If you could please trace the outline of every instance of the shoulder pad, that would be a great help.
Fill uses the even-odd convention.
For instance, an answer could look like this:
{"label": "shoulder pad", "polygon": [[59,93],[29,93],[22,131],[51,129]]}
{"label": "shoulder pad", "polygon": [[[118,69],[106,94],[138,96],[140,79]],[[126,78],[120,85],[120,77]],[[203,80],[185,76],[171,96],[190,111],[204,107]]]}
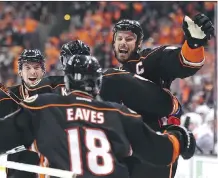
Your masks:
{"label": "shoulder pad", "polygon": [[110,68],[102,74],[104,75],[102,76],[115,73],[117,74],[121,73],[120,74],[126,73],[130,73],[127,71],[122,69],[116,68]]}
{"label": "shoulder pad", "polygon": [[153,48],[148,48],[144,49],[140,52],[140,56],[143,57],[148,55],[149,54],[153,53],[155,51],[163,50],[162,51],[168,46],[156,46]]}
{"label": "shoulder pad", "polygon": [[150,53],[152,50],[151,48],[145,48],[147,49],[142,49],[144,50],[140,51],[139,56],[142,57],[143,57]]}
{"label": "shoulder pad", "polygon": [[119,103],[108,101],[103,101],[103,103],[107,105],[107,107],[119,109],[121,109],[123,106]]}

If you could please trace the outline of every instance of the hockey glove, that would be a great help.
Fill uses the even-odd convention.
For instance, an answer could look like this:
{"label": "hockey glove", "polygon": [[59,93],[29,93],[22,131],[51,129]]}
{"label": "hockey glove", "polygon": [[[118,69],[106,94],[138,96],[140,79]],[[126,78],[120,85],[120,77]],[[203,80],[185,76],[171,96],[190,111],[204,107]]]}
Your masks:
{"label": "hockey glove", "polygon": [[[168,93],[171,94],[173,101],[174,105],[173,103],[174,107],[173,112],[168,116],[167,117],[167,125],[172,125],[170,124],[176,125],[180,125],[180,118],[183,113],[182,107],[176,96],[174,96],[168,89]],[[167,91],[166,88],[165,91]]]}
{"label": "hockey glove", "polygon": [[190,48],[198,48],[198,47],[206,45],[208,40],[212,39],[211,38],[214,34],[214,27],[212,23],[208,17],[203,14],[199,14],[195,16],[194,16],[193,20],[191,19],[187,16],[184,17],[183,22],[183,30],[188,44]]}
{"label": "hockey glove", "polygon": [[180,144],[180,154],[183,158],[184,159],[190,159],[194,155],[196,147],[196,142],[193,134],[185,128],[183,127],[172,125],[168,127],[167,128],[167,133],[174,135],[178,140]]}
{"label": "hockey glove", "polygon": [[172,125],[170,124],[175,125],[180,125],[180,118],[183,113],[181,104],[178,102],[178,108],[176,112],[168,116],[167,123],[168,125]]}
{"label": "hockey glove", "polygon": [[167,122],[168,125],[180,125],[180,118],[179,118],[175,116],[172,116],[172,115],[168,117]]}

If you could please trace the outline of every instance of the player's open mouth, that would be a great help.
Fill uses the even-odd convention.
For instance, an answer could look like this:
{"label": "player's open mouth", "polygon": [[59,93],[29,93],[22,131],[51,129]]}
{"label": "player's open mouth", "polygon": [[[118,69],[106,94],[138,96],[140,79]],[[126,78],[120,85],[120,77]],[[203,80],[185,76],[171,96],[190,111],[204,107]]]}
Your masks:
{"label": "player's open mouth", "polygon": [[29,78],[30,81],[36,81],[38,79],[36,78]]}
{"label": "player's open mouth", "polygon": [[128,50],[120,49],[119,48],[119,53],[126,54],[128,53]]}

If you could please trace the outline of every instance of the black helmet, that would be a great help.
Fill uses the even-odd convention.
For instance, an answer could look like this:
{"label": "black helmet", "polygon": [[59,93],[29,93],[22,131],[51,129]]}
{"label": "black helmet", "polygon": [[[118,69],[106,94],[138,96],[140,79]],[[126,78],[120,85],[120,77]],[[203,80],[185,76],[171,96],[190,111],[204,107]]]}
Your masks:
{"label": "black helmet", "polygon": [[40,63],[43,70],[45,71],[45,61],[44,57],[41,53],[40,50],[36,49],[24,49],[20,56],[19,55],[18,62],[18,66],[19,70],[22,70],[22,66],[24,62],[35,62]]}
{"label": "black helmet", "polygon": [[66,88],[68,91],[73,90],[78,90],[83,91],[89,93],[94,96],[96,96],[100,90],[102,77],[102,69],[98,61],[95,57],[91,56],[83,55],[73,55],[67,62],[64,69],[65,73],[65,84]]}
{"label": "black helmet", "polygon": [[79,40],[74,40],[76,41],[71,41],[67,43],[66,43],[61,47],[60,58],[62,65],[65,66],[66,62],[71,56],[76,55],[90,55],[90,49],[88,45],[87,45],[83,42]]}
{"label": "black helmet", "polygon": [[125,20],[121,20],[115,24],[113,31],[113,42],[114,44],[114,39],[116,32],[121,31],[130,31],[135,34],[137,35],[137,43],[139,43],[142,39],[143,41],[144,34],[141,26],[139,22],[135,20],[123,19]]}

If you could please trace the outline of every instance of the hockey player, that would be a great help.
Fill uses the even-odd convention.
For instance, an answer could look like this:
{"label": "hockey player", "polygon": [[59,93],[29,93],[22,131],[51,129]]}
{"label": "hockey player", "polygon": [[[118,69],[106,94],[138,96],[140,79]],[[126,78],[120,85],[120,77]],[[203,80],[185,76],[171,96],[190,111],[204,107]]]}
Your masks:
{"label": "hockey player", "polygon": [[[151,82],[149,81],[142,81],[134,75],[134,77],[130,72],[126,72],[123,78],[117,78],[117,81],[122,83],[122,87],[118,90],[123,91],[123,89],[128,88],[121,94],[127,97],[124,97],[123,101],[126,102],[125,98],[133,100],[132,105],[136,106],[148,112],[157,113],[161,117],[177,112],[179,107],[177,100],[169,91],[161,89]],[[50,89],[52,89],[52,92],[57,94],[66,95],[66,91],[63,80],[63,76],[48,76],[50,77],[43,78],[39,84],[34,88],[30,91],[37,93],[46,93],[51,92]],[[72,41],[67,43],[62,46],[60,56],[60,60],[64,68],[67,60],[69,60],[73,55],[77,54],[90,55],[90,51],[89,47],[79,40],[75,40],[77,41]],[[134,90],[136,93],[134,96],[129,94]],[[115,83],[111,83],[112,86],[116,87]],[[154,91],[151,96],[150,91]],[[110,91],[106,94],[111,95]],[[134,106],[128,106],[131,108]]]}
{"label": "hockey player", "polygon": [[[154,113],[156,113],[161,117],[173,113],[177,112],[179,108],[178,103],[176,98],[171,95],[168,91],[165,91],[158,87],[154,84],[148,81],[143,81],[144,84],[142,85],[140,80],[134,77],[129,73],[127,72],[120,82],[122,82],[122,88],[119,88],[123,91],[127,86],[126,92],[122,94],[130,95],[129,99],[136,99],[132,104],[139,107],[144,110]],[[65,89],[62,76],[51,76],[42,79],[35,87],[31,88],[29,86],[29,94],[31,97],[33,93],[47,93],[54,92],[59,94],[66,95]],[[60,59],[64,67],[67,60],[75,54],[89,54],[89,47],[80,41],[78,39],[77,41],[66,43],[61,49],[61,55]],[[132,90],[136,92],[135,96],[131,95]],[[153,95],[149,95],[150,91],[154,91]],[[18,158],[22,161],[21,157]],[[128,85],[131,86],[132,87],[128,87]],[[126,102],[125,100],[122,101]]]}
{"label": "hockey player", "polygon": [[[122,74],[123,70],[136,74],[155,83],[161,87],[169,89],[172,81],[177,78],[183,78],[191,76],[195,74],[203,65],[205,60],[204,51],[204,46],[213,34],[214,29],[211,21],[203,14],[199,14],[194,17],[192,22],[187,16],[184,19],[183,28],[186,39],[184,43],[181,48],[173,46],[161,46],[157,48],[153,49],[147,49],[141,50],[141,46],[143,38],[143,31],[138,21],[130,20],[122,20],[115,24],[114,28],[113,43],[113,47],[115,55],[117,59],[121,64],[120,68],[114,69],[110,69],[105,72],[105,80],[103,80],[103,85],[108,81],[116,80],[117,74]],[[109,93],[114,86],[102,88],[102,92],[101,95],[103,99],[110,100],[107,93]],[[128,106],[129,103],[123,103]]]}
{"label": "hockey player", "polygon": [[[37,93],[55,93],[63,95],[66,95],[66,91],[64,81],[64,77],[62,76],[49,76],[44,78],[43,78],[41,82],[35,87],[32,89]],[[90,55],[90,50],[89,46],[84,43],[80,40],[74,40],[76,41],[71,41],[67,43],[66,43],[61,47],[60,54],[60,61],[62,65],[63,69],[67,61],[71,56],[76,55]],[[48,88],[52,89],[51,90],[50,92]],[[41,89],[44,88],[44,91]]]}
{"label": "hockey player", "polygon": [[[39,50],[24,50],[21,54],[18,60],[19,72],[19,76],[20,74],[22,80],[22,84],[9,88],[13,93],[21,99],[25,99],[27,97],[33,96],[34,94],[47,93],[52,93],[52,92],[60,94],[65,95],[66,93],[63,76],[50,76],[43,78],[45,71],[45,63],[44,58]],[[63,63],[67,60],[65,59],[75,54],[79,54],[90,55],[90,48],[81,41],[77,39],[76,41],[72,41],[63,45],[61,49],[61,53],[60,58]],[[40,161],[37,154],[33,153],[27,150],[22,152],[7,156],[9,160],[29,163],[38,165],[39,164],[43,166],[47,166],[48,164],[46,159],[40,154]],[[2,92],[0,92],[0,117],[13,113],[17,108],[17,104]],[[36,175],[24,172],[9,169],[7,172],[8,178],[13,174],[14,178],[26,177],[31,178],[36,178]],[[38,151],[34,144],[32,144],[31,149],[34,151]]]}
{"label": "hockey player", "polygon": [[[32,50],[29,50],[25,49],[21,54],[19,57],[18,62],[18,74],[21,78],[21,84],[16,86],[11,87],[10,90],[14,93],[15,93],[18,98],[23,99],[30,96],[34,94],[35,93],[31,93],[31,88],[35,87],[41,80],[45,73],[45,61],[43,56],[40,51],[36,49]],[[1,109],[0,116],[2,117],[16,110],[17,105],[8,97],[2,92],[0,92],[0,101]]]}
{"label": "hockey player", "polygon": [[[179,126],[172,126],[167,129],[166,133],[159,135],[152,131],[148,126],[144,124],[140,116],[128,110],[125,106],[114,103],[98,101],[93,98],[99,91],[101,84],[101,68],[96,58],[89,56],[79,55],[75,55],[66,63],[65,70],[65,84],[68,94],[67,96],[63,96],[54,94],[46,94],[36,95],[26,99],[21,105],[21,111],[8,118],[0,121],[0,142],[5,144],[0,144],[0,151],[5,151],[22,144],[27,145],[35,140],[39,150],[43,154],[48,158],[51,167],[73,171],[80,177],[86,178],[103,177],[124,178],[129,177],[127,168],[123,162],[124,158],[130,156],[132,151],[136,154],[141,162],[147,161],[156,165],[167,165],[172,163],[181,154],[186,160],[193,156],[195,148],[195,141],[192,133]],[[163,148],[160,151],[159,147]]]}
{"label": "hockey player", "polygon": [[[10,88],[11,91],[16,94],[17,98],[24,99],[35,94],[31,89],[32,88],[36,86],[41,80],[45,73],[45,61],[43,56],[40,51],[36,49],[30,50],[25,49],[21,54],[18,60],[18,69],[19,73],[18,74],[21,78],[21,84]],[[30,145],[26,145],[31,151],[28,150],[10,155],[8,155],[8,160],[24,162],[25,163],[33,164],[37,165],[39,164],[45,166],[47,165],[46,159],[40,154],[36,153],[37,151],[37,147],[36,149],[34,141],[32,145],[32,142]],[[2,92],[0,92],[0,117],[10,114],[17,110],[17,104]],[[7,172],[7,177],[13,176],[15,178],[23,177],[36,178],[36,175],[34,174],[8,169]],[[45,92],[49,92],[47,91],[42,91]]]}
{"label": "hockey player", "polygon": [[[45,93],[50,93],[54,92],[60,94],[64,94],[66,93],[64,89],[65,86],[63,76],[50,76],[43,78],[45,71],[45,62],[44,58],[39,50],[25,50],[21,54],[18,60],[19,72],[22,82],[22,84],[8,88],[19,98],[22,99],[32,96],[36,94]],[[90,51],[89,47],[79,40],[75,40],[77,41],[72,41],[63,45],[61,49],[60,59],[63,64],[65,63],[66,59],[73,55],[78,54],[90,55]],[[0,113],[0,118],[11,113],[17,109],[17,105],[7,96],[2,92],[0,92],[0,104],[1,108]]]}
{"label": "hockey player", "polygon": [[[138,21],[132,20],[122,20],[115,24],[114,29],[113,41],[112,43],[115,55],[117,59],[121,64],[117,69],[110,69],[105,72],[102,85],[101,96],[104,100],[122,102],[129,107],[143,116],[145,122],[157,131],[161,130],[160,125],[161,121],[159,116],[150,112],[146,112],[140,108],[138,108],[138,105],[133,105],[130,99],[125,102],[123,102],[122,92],[114,94],[120,86],[117,77],[122,78],[122,75],[126,72],[134,73],[153,82],[161,87],[169,89],[172,81],[177,78],[185,78],[194,75],[203,65],[205,60],[204,51],[204,46],[214,33],[214,28],[212,23],[206,15],[202,14],[197,14],[192,21],[189,17],[185,16],[182,28],[184,32],[186,40],[181,47],[169,46],[162,46],[152,49],[141,49],[143,37],[143,31]],[[164,178],[169,178],[169,167],[157,169],[156,167],[151,167],[148,165],[145,167],[136,166],[137,169],[144,171],[144,173],[138,170],[134,171],[140,175],[133,175],[134,178],[149,177],[156,178],[161,176]],[[165,115],[169,117],[168,124],[178,124],[181,122],[175,117]],[[111,83],[117,83],[117,85],[111,85]],[[175,171],[173,171],[173,176],[175,175]],[[132,96],[136,93],[133,91]],[[111,95],[107,94],[111,92]],[[152,91],[150,91],[151,95]]]}
{"label": "hockey player", "polygon": [[[106,83],[109,85],[103,85],[103,87],[107,87],[115,89],[114,92],[108,92],[104,94],[110,98],[112,97],[117,98],[123,96],[123,102],[126,103],[126,100],[131,100],[131,105],[129,105],[129,108],[133,109],[136,105],[136,107],[151,113],[157,113],[161,117],[171,114],[176,112],[178,108],[178,103],[176,98],[167,90],[163,90],[148,80],[141,80],[140,76],[135,75],[128,72],[123,72],[115,69],[115,73],[121,72],[122,75],[116,76],[116,83]],[[78,40],[80,42],[70,42],[62,46],[61,51],[60,58],[63,68],[65,67],[66,61],[70,59],[74,54],[83,54],[90,55],[89,47],[82,42]],[[135,91],[135,95],[131,95],[131,91]],[[150,95],[150,91],[154,91],[152,95]],[[114,102],[120,102],[120,100],[114,100]],[[117,85],[117,83],[122,83],[121,85]],[[71,45],[75,43],[77,45]],[[55,92],[56,94],[61,92]],[[143,107],[147,105],[149,107]],[[63,92],[63,94],[67,92]]]}

